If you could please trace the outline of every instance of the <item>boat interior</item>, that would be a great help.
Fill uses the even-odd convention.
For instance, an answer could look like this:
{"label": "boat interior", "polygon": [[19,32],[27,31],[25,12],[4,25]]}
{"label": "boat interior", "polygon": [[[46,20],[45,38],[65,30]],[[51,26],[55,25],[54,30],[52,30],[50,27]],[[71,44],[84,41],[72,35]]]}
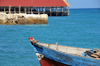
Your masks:
{"label": "boat interior", "polygon": [[50,49],[64,53],[67,53],[68,54],[81,56],[82,53],[86,51],[91,50],[89,49],[80,48],[74,47],[64,46],[56,44],[52,44],[42,43],[36,43],[39,45]]}

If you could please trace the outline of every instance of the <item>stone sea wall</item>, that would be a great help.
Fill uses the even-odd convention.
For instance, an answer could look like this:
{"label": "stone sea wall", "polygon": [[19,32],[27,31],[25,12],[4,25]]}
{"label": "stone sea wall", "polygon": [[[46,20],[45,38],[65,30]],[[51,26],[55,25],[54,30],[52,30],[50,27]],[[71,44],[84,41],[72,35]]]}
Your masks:
{"label": "stone sea wall", "polygon": [[19,24],[47,24],[48,22],[48,15],[46,14],[21,14],[23,13],[19,14],[10,14],[0,13],[0,24],[6,24],[10,25]]}

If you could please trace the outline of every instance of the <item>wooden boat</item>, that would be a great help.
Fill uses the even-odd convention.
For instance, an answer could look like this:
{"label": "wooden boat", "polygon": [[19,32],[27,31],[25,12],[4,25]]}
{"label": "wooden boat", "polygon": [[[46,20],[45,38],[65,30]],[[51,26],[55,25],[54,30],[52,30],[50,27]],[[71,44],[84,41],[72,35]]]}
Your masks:
{"label": "wooden boat", "polygon": [[51,44],[43,43],[39,43],[36,39],[35,41],[33,37],[29,37],[29,39],[31,43],[33,46],[35,52],[39,61],[41,66],[100,66],[100,50],[98,49],[92,49],[94,50],[89,49],[79,48],[66,46],[62,46],[57,44]]}

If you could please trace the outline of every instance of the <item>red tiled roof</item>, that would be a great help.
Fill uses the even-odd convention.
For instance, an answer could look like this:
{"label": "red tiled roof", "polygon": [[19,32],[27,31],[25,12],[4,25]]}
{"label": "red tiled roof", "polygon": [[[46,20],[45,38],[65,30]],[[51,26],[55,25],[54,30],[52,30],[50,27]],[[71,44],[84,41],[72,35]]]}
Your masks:
{"label": "red tiled roof", "polygon": [[68,6],[70,5],[66,2],[65,1],[67,0],[0,0],[0,6],[39,6],[37,7],[44,6]]}

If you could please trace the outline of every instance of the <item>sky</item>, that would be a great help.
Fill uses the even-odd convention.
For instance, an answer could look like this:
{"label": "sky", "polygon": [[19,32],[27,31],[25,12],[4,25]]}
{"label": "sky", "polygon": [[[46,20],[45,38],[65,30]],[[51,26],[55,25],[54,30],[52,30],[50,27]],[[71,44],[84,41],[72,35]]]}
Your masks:
{"label": "sky", "polygon": [[68,0],[66,1],[70,4],[70,8],[100,8],[100,0]]}

